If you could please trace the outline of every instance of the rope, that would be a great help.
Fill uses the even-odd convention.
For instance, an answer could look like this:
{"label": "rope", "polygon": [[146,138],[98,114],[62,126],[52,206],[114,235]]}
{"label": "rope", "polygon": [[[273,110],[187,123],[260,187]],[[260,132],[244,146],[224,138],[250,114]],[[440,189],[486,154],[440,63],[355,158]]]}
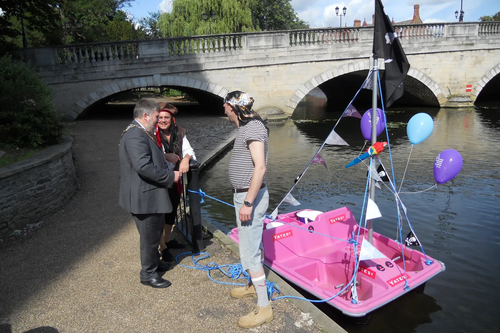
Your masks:
{"label": "rope", "polygon": [[205,195],[206,197],[214,200],[229,206],[234,208],[235,206],[226,202],[213,197],[208,195],[200,189],[197,191],[189,190],[188,188],[188,192],[189,192],[201,195],[200,196],[200,203],[204,203],[204,199]]}

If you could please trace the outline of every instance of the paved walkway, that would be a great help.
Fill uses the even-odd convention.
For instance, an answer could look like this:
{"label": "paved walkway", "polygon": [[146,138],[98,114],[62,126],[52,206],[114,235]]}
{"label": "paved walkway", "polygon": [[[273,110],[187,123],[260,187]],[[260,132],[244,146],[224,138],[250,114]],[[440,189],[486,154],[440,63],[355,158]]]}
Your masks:
{"label": "paved walkway", "polygon": [[[155,289],[139,284],[139,240],[136,228],[131,217],[118,206],[119,177],[118,144],[121,133],[131,119],[130,112],[125,116],[115,113],[104,117],[78,121],[70,125],[74,143],[73,150],[79,185],[79,189],[68,205],[58,213],[43,218],[42,228],[23,237],[3,243],[0,248],[0,332],[225,332],[248,332],[236,326],[238,317],[251,311],[255,303],[254,299],[233,300],[228,294],[232,286],[213,283],[203,271],[177,266],[163,276],[173,283],[168,289]],[[273,303],[275,321],[249,331],[257,332],[339,332],[338,327],[314,308],[304,312],[291,302],[280,300]],[[179,115],[178,123],[188,129],[188,137],[193,145],[199,160],[206,160],[218,145],[232,137],[234,129],[224,117],[192,115]],[[237,256],[224,245],[224,236],[215,230],[216,237],[206,240],[206,250],[211,256],[200,263],[234,264],[238,262]],[[189,256],[180,257],[182,265],[193,265]],[[225,282],[232,281],[215,272],[214,277]],[[178,249],[174,254],[183,253]]]}

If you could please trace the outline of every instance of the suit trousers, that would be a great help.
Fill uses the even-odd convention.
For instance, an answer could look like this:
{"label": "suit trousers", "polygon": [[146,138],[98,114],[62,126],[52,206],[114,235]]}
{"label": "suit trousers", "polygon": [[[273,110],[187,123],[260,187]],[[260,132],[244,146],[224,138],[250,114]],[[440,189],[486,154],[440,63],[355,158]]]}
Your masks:
{"label": "suit trousers", "polygon": [[141,266],[140,277],[141,281],[147,281],[158,276],[157,270],[160,262],[160,258],[158,248],[164,226],[165,214],[132,214],[137,228],[140,235],[140,252]]}

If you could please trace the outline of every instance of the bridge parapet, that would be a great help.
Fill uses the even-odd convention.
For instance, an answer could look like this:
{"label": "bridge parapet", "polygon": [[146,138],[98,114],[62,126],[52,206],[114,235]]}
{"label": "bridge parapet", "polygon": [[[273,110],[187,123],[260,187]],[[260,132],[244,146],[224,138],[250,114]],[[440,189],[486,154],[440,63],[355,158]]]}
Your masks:
{"label": "bridge parapet", "polygon": [[[41,78],[53,88],[58,109],[73,119],[90,105],[119,92],[142,87],[154,87],[167,86],[202,93],[201,97],[216,96],[223,97],[228,90],[237,89],[253,91],[254,97],[269,104],[265,107],[275,107],[290,113],[307,93],[325,82],[350,73],[368,70],[372,51],[373,27],[353,27],[349,28],[328,28],[200,36],[190,36],[153,40],[124,41],[60,46],[25,50],[25,59],[35,65]],[[442,106],[450,96],[466,94],[473,101],[485,85],[500,72],[500,22],[475,22],[471,23],[447,23],[394,26],[412,66],[409,75],[427,87]],[[380,69],[385,69],[382,61]],[[472,85],[472,89],[463,89]]]}
{"label": "bridge parapet", "polygon": [[[352,28],[326,28],[269,32],[265,33],[240,33],[219,35],[178,37],[154,40],[146,40],[124,41],[56,46],[49,48],[33,48],[26,51],[27,59],[36,66],[60,66],[89,63],[126,61],[160,56],[173,57],[186,56],[196,54],[221,53],[240,51],[242,52],[261,49],[288,48],[315,46],[326,46],[334,44],[359,44],[370,43],[373,38],[373,27],[354,27]],[[414,40],[460,37],[472,37],[494,35],[500,35],[500,22],[461,23],[449,23],[408,25],[396,25],[395,29],[401,39],[405,43]]]}

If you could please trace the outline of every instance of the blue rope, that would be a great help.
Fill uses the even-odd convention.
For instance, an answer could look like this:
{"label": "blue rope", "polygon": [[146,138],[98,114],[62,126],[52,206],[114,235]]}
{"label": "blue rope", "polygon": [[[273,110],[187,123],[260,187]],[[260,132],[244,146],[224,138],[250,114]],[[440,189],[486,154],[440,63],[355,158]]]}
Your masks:
{"label": "blue rope", "polygon": [[204,199],[203,199],[205,196],[209,198],[224,204],[234,208],[235,206],[230,204],[226,202],[210,196],[208,195],[200,189],[199,190],[199,191],[188,190],[188,192],[195,193],[200,195],[200,203],[204,203]]}

